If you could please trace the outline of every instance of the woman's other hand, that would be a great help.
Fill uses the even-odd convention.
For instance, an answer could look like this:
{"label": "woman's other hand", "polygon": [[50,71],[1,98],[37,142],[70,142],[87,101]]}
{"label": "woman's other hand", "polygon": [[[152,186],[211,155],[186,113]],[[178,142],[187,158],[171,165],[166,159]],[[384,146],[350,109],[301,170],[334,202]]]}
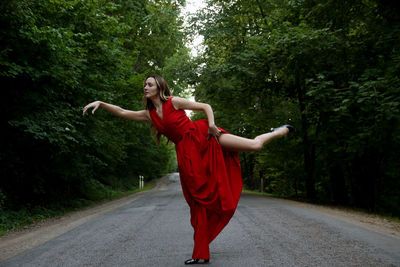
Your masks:
{"label": "woman's other hand", "polygon": [[209,139],[212,135],[216,140],[218,143],[218,138],[221,134],[221,132],[217,127],[215,124],[213,124],[209,126],[208,133],[208,137]]}

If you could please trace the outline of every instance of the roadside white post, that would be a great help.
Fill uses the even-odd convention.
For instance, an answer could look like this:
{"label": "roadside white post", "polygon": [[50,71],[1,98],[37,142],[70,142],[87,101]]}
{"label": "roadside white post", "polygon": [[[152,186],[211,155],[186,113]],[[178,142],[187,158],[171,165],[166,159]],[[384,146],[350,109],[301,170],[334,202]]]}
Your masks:
{"label": "roadside white post", "polygon": [[143,189],[144,185],[144,177],[141,175],[139,175],[139,189]]}
{"label": "roadside white post", "polygon": [[260,180],[260,190],[262,194],[264,191],[264,181],[263,176]]}

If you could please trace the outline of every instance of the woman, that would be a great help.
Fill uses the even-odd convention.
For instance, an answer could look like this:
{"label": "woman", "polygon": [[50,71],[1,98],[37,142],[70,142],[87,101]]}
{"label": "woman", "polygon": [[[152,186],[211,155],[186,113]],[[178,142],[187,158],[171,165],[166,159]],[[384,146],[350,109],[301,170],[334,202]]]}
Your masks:
{"label": "woman", "polygon": [[[100,107],[117,116],[135,121],[150,122],[158,132],[158,142],[162,134],[175,143],[181,182],[184,196],[190,207],[191,223],[194,229],[194,246],[192,258],[184,262],[187,264],[208,263],[210,258],[209,249],[209,244],[222,230],[227,224],[234,213],[242,190],[242,182],[240,166],[238,158],[238,152],[245,151],[258,151],[271,140],[281,137],[294,130],[293,126],[287,125],[272,129],[271,133],[266,133],[251,139],[244,138],[230,134],[215,125],[213,111],[209,104],[193,102],[179,97],[171,97],[168,85],[160,75],[151,75],[146,78],[144,85],[144,99],[146,103],[146,109],[139,111],[126,110],[114,105],[98,101],[93,102],[84,107],[83,115],[92,107],[92,115]],[[193,122],[186,116],[185,109],[190,110],[202,110],[206,115],[208,120],[201,120]]]}

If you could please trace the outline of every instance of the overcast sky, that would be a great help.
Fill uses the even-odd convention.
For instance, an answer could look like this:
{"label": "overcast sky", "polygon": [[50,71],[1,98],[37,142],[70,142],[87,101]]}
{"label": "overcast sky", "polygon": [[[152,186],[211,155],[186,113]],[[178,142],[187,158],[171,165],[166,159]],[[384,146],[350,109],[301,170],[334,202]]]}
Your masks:
{"label": "overcast sky", "polygon": [[[196,12],[197,10],[202,8],[206,6],[205,1],[203,0],[187,0],[185,9],[183,10],[183,14],[184,18],[187,18],[189,14],[192,14]],[[192,55],[195,56],[198,54],[198,49],[200,49],[201,51],[202,47],[201,44],[203,39],[202,36],[196,36],[192,44],[189,44],[189,46],[192,50]]]}
{"label": "overcast sky", "polygon": [[186,3],[185,13],[186,12],[188,12],[192,13],[196,11],[196,10],[200,8],[205,7],[205,2],[202,0],[187,0]]}
{"label": "overcast sky", "polygon": [[[184,9],[182,14],[184,18],[188,18],[188,15],[195,13],[198,10],[206,6],[205,1],[203,0],[187,0],[185,9]],[[198,49],[202,50],[202,48],[201,44],[203,39],[202,36],[196,36],[192,44],[187,45],[191,48],[193,56],[197,56],[198,52]],[[190,110],[186,110],[187,115],[190,117],[192,113],[192,111]],[[190,100],[194,101],[195,100],[193,96],[192,97],[191,95]]]}

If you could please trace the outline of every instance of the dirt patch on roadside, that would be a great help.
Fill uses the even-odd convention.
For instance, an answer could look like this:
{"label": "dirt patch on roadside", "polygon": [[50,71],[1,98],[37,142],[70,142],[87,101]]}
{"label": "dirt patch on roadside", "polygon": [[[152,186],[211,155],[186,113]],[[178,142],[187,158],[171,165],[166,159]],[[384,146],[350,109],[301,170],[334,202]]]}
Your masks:
{"label": "dirt patch on roadside", "polygon": [[354,223],[370,230],[384,234],[396,237],[400,239],[400,221],[395,220],[391,220],[377,215],[369,214],[365,212],[355,210],[347,208],[339,207],[332,207],[301,202],[294,201],[290,200],[285,200],[295,205],[300,206],[318,211],[325,214],[337,217],[349,222]]}

